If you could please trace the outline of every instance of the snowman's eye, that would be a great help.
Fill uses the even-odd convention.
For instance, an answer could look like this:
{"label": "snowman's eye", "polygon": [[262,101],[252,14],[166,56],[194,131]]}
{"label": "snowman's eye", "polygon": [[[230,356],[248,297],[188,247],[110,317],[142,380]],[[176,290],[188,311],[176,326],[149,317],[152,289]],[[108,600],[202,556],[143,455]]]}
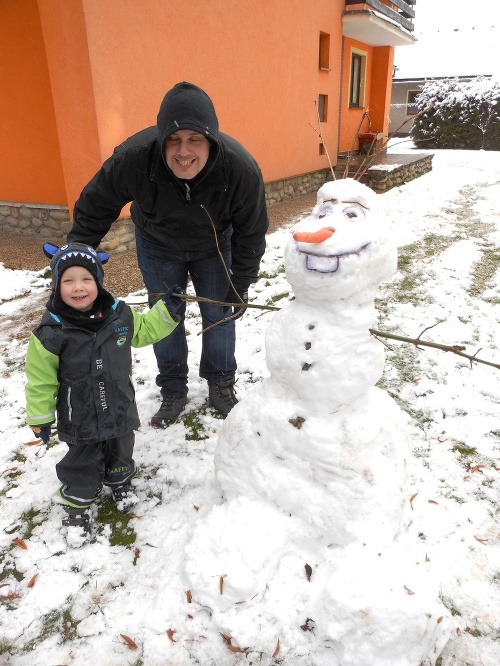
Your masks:
{"label": "snowman's eye", "polygon": [[365,219],[365,213],[362,207],[355,205],[351,205],[344,208],[343,212],[344,216],[352,220],[361,221]]}
{"label": "snowman's eye", "polygon": [[328,204],[324,205],[323,205],[318,214],[318,219],[322,219],[328,215],[332,213],[333,209],[332,205]]}

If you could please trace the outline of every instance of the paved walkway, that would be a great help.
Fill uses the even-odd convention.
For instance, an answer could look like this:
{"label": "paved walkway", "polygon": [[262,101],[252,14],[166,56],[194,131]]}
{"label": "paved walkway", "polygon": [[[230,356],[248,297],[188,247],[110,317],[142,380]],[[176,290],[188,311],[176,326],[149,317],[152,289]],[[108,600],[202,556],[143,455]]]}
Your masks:
{"label": "paved walkway", "polygon": [[368,164],[371,166],[398,164],[398,165],[409,164],[418,161],[428,154],[427,152],[421,152],[397,154],[395,153],[379,153],[375,156],[361,155],[355,155],[350,158],[352,159],[339,159],[336,168],[340,168],[348,162],[350,165],[358,167],[362,164]]}

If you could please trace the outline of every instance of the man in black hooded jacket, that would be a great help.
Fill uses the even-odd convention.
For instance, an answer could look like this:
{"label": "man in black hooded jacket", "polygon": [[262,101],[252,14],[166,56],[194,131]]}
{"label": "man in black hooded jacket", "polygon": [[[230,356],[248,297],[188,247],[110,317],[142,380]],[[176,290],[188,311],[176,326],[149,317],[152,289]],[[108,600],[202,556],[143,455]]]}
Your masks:
{"label": "man in black hooded jacket", "polygon": [[[257,163],[240,143],[219,131],[218,121],[212,101],[204,91],[191,83],[181,82],[168,91],[161,104],[156,125],[139,132],[122,143],[83,190],[74,208],[74,221],[67,240],[83,242],[96,248],[125,205],[131,201],[131,217],[135,226],[137,261],[152,303],[174,283],[186,290],[189,276],[198,296],[228,303],[248,302],[248,286],[257,280],[260,261],[265,249],[265,236],[268,226],[263,179]],[[235,355],[235,320],[245,309],[231,309],[200,302],[203,335],[199,374],[208,382],[209,402],[225,417],[237,402],[234,389],[236,366]],[[184,305],[181,311],[182,321],[173,334],[154,345],[159,372],[155,381],[161,390],[162,404],[151,420],[151,426],[163,428],[174,422],[187,404],[188,352],[184,324]],[[232,314],[233,318],[213,326]]]}

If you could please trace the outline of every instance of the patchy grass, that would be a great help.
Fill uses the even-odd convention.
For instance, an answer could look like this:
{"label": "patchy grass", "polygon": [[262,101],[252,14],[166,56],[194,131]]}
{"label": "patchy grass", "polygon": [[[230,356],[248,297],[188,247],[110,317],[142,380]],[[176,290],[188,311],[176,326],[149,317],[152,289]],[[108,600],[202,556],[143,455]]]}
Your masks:
{"label": "patchy grass", "polygon": [[265,281],[264,283],[266,286],[270,286],[272,280],[276,279],[279,276],[285,274],[285,267],[284,263],[278,263],[272,273],[271,272],[263,271],[259,273],[258,279],[261,280],[261,279]]}
{"label": "patchy grass", "polygon": [[97,518],[94,524],[97,533],[102,534],[109,531],[108,539],[111,546],[121,546],[129,549],[135,544],[137,537],[136,533],[131,524],[132,515],[118,511],[114,502],[110,495],[105,497],[101,497],[97,504]]}
{"label": "patchy grass", "polygon": [[273,306],[280,301],[284,299],[293,300],[294,300],[294,298],[290,298],[290,292],[287,291],[276,295],[271,298],[266,299],[266,305]]}
{"label": "patchy grass", "polygon": [[26,654],[34,650],[40,642],[47,640],[50,636],[59,635],[61,642],[71,641],[77,638],[77,630],[78,622],[73,619],[70,608],[58,609],[44,615],[41,619],[41,629],[39,635],[31,641],[27,642],[22,648],[22,652]]}
{"label": "patchy grass", "polygon": [[43,522],[45,517],[40,511],[30,508],[29,510],[24,512],[21,516],[21,520],[23,524],[22,535],[21,539],[26,540],[30,539],[33,534],[34,529]]}
{"label": "patchy grass", "polygon": [[16,649],[14,645],[13,644],[6,641],[0,640],[0,656],[4,655],[13,654],[15,653]]}
{"label": "patchy grass", "polygon": [[467,446],[464,442],[457,442],[452,446],[452,450],[460,456],[460,457],[469,459],[471,456],[475,456],[477,453],[477,448]]}
{"label": "patchy grass", "polygon": [[202,441],[208,438],[209,436],[205,431],[205,427],[203,423],[200,419],[200,416],[204,416],[209,408],[208,404],[203,406],[196,410],[190,411],[181,417],[186,429],[186,441]]}
{"label": "patchy grass", "polygon": [[[472,298],[480,298],[486,290],[492,287],[494,278],[500,264],[500,249],[488,243],[484,242],[481,247],[481,259],[474,264],[472,272],[472,280],[467,292]],[[497,297],[490,297],[486,300],[490,303],[500,303],[500,295]]]}

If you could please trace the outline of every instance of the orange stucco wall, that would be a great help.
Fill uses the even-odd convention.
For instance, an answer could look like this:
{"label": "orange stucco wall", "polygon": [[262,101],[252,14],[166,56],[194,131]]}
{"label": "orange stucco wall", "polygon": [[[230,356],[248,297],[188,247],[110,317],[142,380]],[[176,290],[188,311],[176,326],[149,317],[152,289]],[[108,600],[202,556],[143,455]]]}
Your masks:
{"label": "orange stucco wall", "polygon": [[84,12],[80,0],[38,0],[39,9],[45,44],[54,102],[63,169],[65,176],[66,198],[65,202],[71,205],[84,184],[95,172],[100,164],[102,155],[99,137],[99,122],[96,116],[92,75],[90,67]]}
{"label": "orange stucco wall", "polygon": [[373,126],[386,134],[390,131],[389,125],[390,119],[390,105],[392,86],[392,73],[394,54],[394,47],[379,47],[374,49],[373,54],[373,66],[371,80],[371,94],[373,110],[371,115]]}
{"label": "orange stucco wall", "polygon": [[[253,1],[207,0],[70,0],[38,0],[54,94],[65,173],[74,174],[65,181],[70,207],[87,180],[121,140],[145,126],[155,124],[158,107],[165,92],[179,80],[188,80],[203,87],[214,100],[222,130],[236,137],[251,151],[261,166],[266,181],[328,167],[327,157],[319,154],[319,138],[311,126],[317,127],[315,102],[319,94],[328,94],[331,102],[339,95],[342,0],[316,0],[314,10],[297,0],[261,2],[257,11]],[[338,104],[330,103],[328,121],[322,128],[330,155],[336,155]],[[318,67],[319,31],[331,33],[331,72],[321,72]]]}
{"label": "orange stucco wall", "polygon": [[[344,152],[358,148],[357,133],[371,131],[381,132],[387,134],[389,123],[392,66],[394,51],[394,47],[371,47],[363,43],[350,39],[344,38],[342,85],[342,99],[341,103],[342,111],[339,132],[339,151]],[[365,90],[365,102],[363,108],[349,108],[349,89],[351,54],[353,49],[366,55]],[[368,115],[362,118],[366,110]]]}
{"label": "orange stucco wall", "polygon": [[2,99],[0,114],[0,201],[14,201],[53,204],[64,203],[66,197],[53,102],[44,44],[36,0],[7,0],[0,3],[0,87]]}
{"label": "orange stucco wall", "polygon": [[[202,86],[214,100],[222,131],[233,135],[251,152],[260,164],[266,182],[329,167],[327,156],[321,153],[316,106],[319,94],[328,95],[328,117],[321,127],[329,156],[335,162],[338,150],[348,150],[362,111],[347,110],[349,70],[349,40],[342,40],[342,16],[345,0],[314,0],[313,4],[295,0],[153,0],[3,0],[18,24],[30,19],[33,38],[32,53],[19,61],[19,75],[30,74],[22,94],[26,99],[35,93],[42,99],[45,151],[53,173],[35,185],[33,178],[24,178],[24,191],[10,186],[20,179],[20,168],[9,182],[10,199],[68,204],[71,209],[83,186],[120,141],[156,121],[157,110],[166,91],[181,79]],[[388,50],[360,46],[370,53],[367,75],[367,93],[372,121],[382,122],[386,102]],[[318,69],[319,32],[330,34],[330,55],[329,72]],[[30,174],[37,172],[39,152],[27,136],[23,141],[23,159]],[[370,76],[379,72],[384,85],[370,85]],[[342,85],[342,113],[340,117],[339,98]],[[0,172],[0,189],[5,182]]]}

